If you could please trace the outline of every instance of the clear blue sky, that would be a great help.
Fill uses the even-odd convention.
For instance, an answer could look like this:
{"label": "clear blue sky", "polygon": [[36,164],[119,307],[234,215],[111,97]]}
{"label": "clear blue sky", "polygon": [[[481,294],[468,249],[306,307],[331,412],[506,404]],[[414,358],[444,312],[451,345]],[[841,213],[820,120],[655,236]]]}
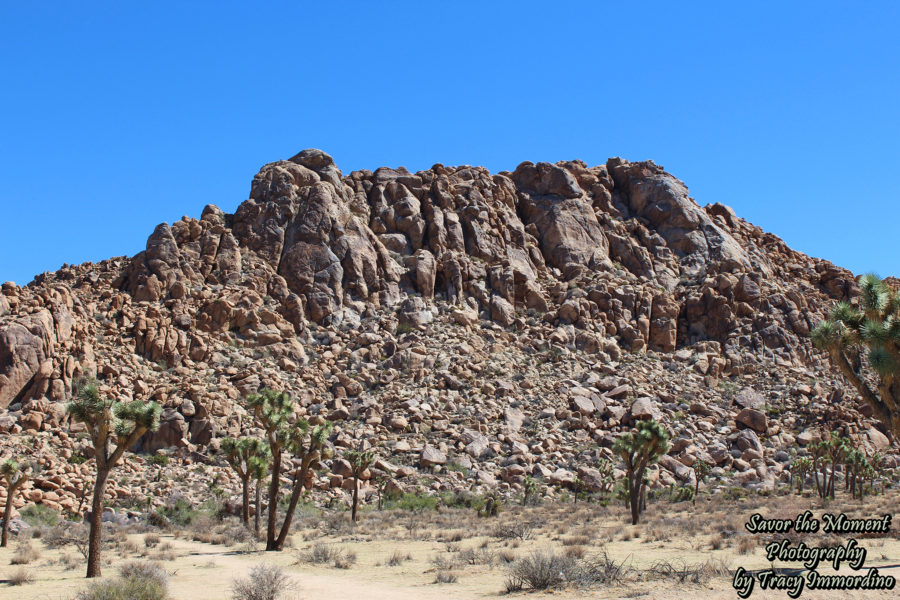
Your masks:
{"label": "clear blue sky", "polygon": [[700,205],[718,201],[802,251],[860,272],[900,275],[896,240],[900,201],[900,3],[894,2],[419,2],[400,3],[98,2],[0,2],[0,279],[26,283],[36,274],[62,265],[140,252],[156,223],[199,215],[207,202],[231,212],[248,195],[251,178],[261,165],[313,146],[331,153],[342,170],[403,165],[414,171],[440,163],[485,165],[493,171],[514,168],[519,162],[579,158],[596,165],[613,156],[654,160],[687,183]]}

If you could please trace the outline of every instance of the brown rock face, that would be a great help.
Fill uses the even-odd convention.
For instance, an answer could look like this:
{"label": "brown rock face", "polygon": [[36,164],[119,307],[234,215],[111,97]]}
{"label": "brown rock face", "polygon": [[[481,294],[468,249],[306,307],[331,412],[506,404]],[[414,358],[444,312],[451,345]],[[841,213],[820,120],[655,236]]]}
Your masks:
{"label": "brown rock face", "polygon": [[[401,167],[356,171],[344,176],[328,154],[312,149],[262,167],[252,181],[249,196],[231,215],[209,204],[199,216],[157,226],[140,254],[43,274],[25,289],[6,283],[0,289],[0,410],[12,405],[16,423],[5,428],[53,429],[66,421],[64,405],[79,374],[96,374],[104,383],[104,392],[121,400],[157,400],[167,407],[164,427],[141,441],[143,449],[207,446],[219,435],[238,435],[247,419],[232,409],[238,399],[264,385],[290,387],[299,378],[328,397],[306,398],[304,408],[339,422],[358,418],[391,431],[416,431],[429,413],[388,411],[362,401],[371,385],[391,386],[403,377],[418,382],[440,369],[440,388],[462,392],[481,387],[475,365],[436,365],[433,349],[413,341],[450,321],[479,337],[483,326],[499,332],[524,332],[535,348],[586,355],[599,363],[620,359],[624,350],[670,352],[690,346],[686,366],[708,379],[754,373],[764,361],[793,366],[815,361],[804,336],[835,300],[854,292],[852,273],[796,253],[718,204],[702,208],[691,199],[684,184],[655,164],[614,159],[592,168],[580,161],[520,164],[513,172],[490,173],[482,167],[437,165],[414,174]],[[657,414],[661,403],[640,400],[630,409],[606,400],[621,399],[631,388],[619,381],[599,401],[584,395],[575,400],[572,427],[587,427],[587,418],[615,423]],[[337,376],[341,369],[373,369],[354,380]],[[485,381],[502,404],[514,395]],[[411,331],[409,344],[392,337]],[[267,370],[257,366],[266,360],[279,367]],[[521,426],[521,419],[510,420],[512,431]]]}

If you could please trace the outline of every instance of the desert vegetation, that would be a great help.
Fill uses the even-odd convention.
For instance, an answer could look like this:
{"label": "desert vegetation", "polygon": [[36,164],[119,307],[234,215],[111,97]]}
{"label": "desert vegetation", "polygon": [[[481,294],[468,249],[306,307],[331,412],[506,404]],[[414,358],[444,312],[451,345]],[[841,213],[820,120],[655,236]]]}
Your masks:
{"label": "desert vegetation", "polygon": [[[828,319],[818,324],[810,334],[816,346],[827,351],[832,362],[846,379],[850,382],[888,430],[900,438],[900,382],[897,378],[900,373],[900,296],[896,290],[873,274],[867,274],[860,278],[859,287],[858,307],[846,302],[839,302],[829,314]],[[876,382],[873,386],[864,371],[866,365],[873,372]]]}
{"label": "desert vegetation", "polygon": [[[631,525],[631,508],[590,495],[578,503],[544,500],[523,506],[520,502],[509,503],[494,518],[485,518],[461,499],[446,498],[428,509],[362,507],[354,523],[348,506],[342,511],[319,509],[305,512],[294,522],[283,559],[270,560],[262,539],[254,538],[239,515],[216,518],[198,513],[191,524],[108,526],[104,528],[105,563],[115,568],[116,576],[82,585],[70,565],[74,549],[77,565],[86,559],[88,527],[73,528],[67,521],[40,530],[40,536],[19,539],[13,550],[4,549],[0,559],[9,563],[6,585],[18,585],[18,597],[27,600],[65,591],[72,600],[195,598],[199,600],[222,598],[288,599],[312,589],[367,593],[379,598],[414,590],[424,598],[434,598],[429,587],[453,586],[461,596],[475,594],[499,597],[524,591],[552,591],[593,598],[595,594],[644,594],[650,589],[728,591],[735,566],[767,567],[762,547],[775,536],[748,533],[743,527],[748,515],[756,511],[775,518],[797,515],[808,508],[815,513],[844,511],[853,519],[890,510],[898,498],[896,488],[862,501],[839,488],[835,501],[810,492],[800,497],[789,482],[775,493],[741,495],[733,498],[701,496],[696,503],[649,497],[639,525]],[[892,531],[860,540],[873,556],[900,557],[900,536]],[[837,543],[834,536],[813,533],[804,540],[811,545]],[[26,576],[15,570],[28,565]]]}
{"label": "desert vegetation", "polygon": [[77,386],[75,397],[66,409],[74,420],[83,423],[87,429],[93,444],[96,474],[92,497],[88,556],[87,561],[87,578],[99,577],[101,573],[101,525],[104,506],[103,501],[107,482],[111,471],[119,462],[126,451],[130,448],[147,432],[158,428],[162,408],[156,403],[135,401],[125,404],[101,397],[97,382],[83,379]]}

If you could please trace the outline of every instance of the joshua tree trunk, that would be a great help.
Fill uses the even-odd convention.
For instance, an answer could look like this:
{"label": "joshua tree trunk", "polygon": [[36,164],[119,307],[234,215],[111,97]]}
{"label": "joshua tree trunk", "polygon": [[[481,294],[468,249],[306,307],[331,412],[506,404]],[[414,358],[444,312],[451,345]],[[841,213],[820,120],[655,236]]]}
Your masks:
{"label": "joshua tree trunk", "polygon": [[292,523],[292,519],[301,495],[306,477],[309,469],[309,464],[304,461],[293,483],[289,506],[288,506],[280,532],[271,549],[277,551],[282,551]]}
{"label": "joshua tree trunk", "polygon": [[359,492],[359,477],[357,472],[354,472],[354,487],[352,501],[352,522],[357,523],[358,490]]}
{"label": "joshua tree trunk", "polygon": [[640,508],[640,492],[641,484],[639,479],[637,483],[633,481],[629,482],[629,495],[632,520],[632,525],[637,525],[639,520]]}
{"label": "joshua tree trunk", "polygon": [[87,572],[86,578],[101,577],[101,545],[103,502],[107,480],[109,475],[110,469],[102,469],[98,468],[96,480],[94,487],[92,502]]}
{"label": "joshua tree trunk", "polygon": [[249,476],[242,479],[242,522],[249,530]]}
{"label": "joshua tree trunk", "polygon": [[266,551],[271,551],[276,550],[276,527],[277,511],[278,493],[280,480],[281,460],[281,450],[274,446],[272,450],[273,456],[271,481],[269,488],[267,524],[267,538]]}
{"label": "joshua tree trunk", "polygon": [[2,537],[0,540],[0,547],[7,547],[8,539],[9,522],[11,514],[14,490],[9,490],[6,501],[3,518]]}
{"label": "joshua tree trunk", "polygon": [[257,478],[255,488],[255,501],[254,524],[254,529],[255,535],[258,539],[260,529],[261,495],[261,480]]}
{"label": "joshua tree trunk", "polygon": [[832,500],[835,499],[835,486],[834,484],[836,475],[837,463],[833,462],[832,467],[831,474],[829,482],[829,493]]}

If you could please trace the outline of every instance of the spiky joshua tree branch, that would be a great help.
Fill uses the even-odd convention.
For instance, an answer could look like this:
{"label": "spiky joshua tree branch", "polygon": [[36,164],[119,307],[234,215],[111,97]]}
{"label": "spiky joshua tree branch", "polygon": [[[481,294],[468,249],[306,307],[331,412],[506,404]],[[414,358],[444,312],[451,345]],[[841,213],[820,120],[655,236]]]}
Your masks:
{"label": "spiky joshua tree branch", "polygon": [[[860,292],[858,308],[847,302],[841,302],[836,305],[826,320],[819,323],[809,335],[816,347],[827,351],[831,360],[843,375],[858,391],[864,400],[873,410],[875,415],[893,435],[895,442],[900,436],[900,358],[900,294],[873,274],[862,276],[859,283]],[[866,376],[865,363],[870,367],[873,376]]]}

